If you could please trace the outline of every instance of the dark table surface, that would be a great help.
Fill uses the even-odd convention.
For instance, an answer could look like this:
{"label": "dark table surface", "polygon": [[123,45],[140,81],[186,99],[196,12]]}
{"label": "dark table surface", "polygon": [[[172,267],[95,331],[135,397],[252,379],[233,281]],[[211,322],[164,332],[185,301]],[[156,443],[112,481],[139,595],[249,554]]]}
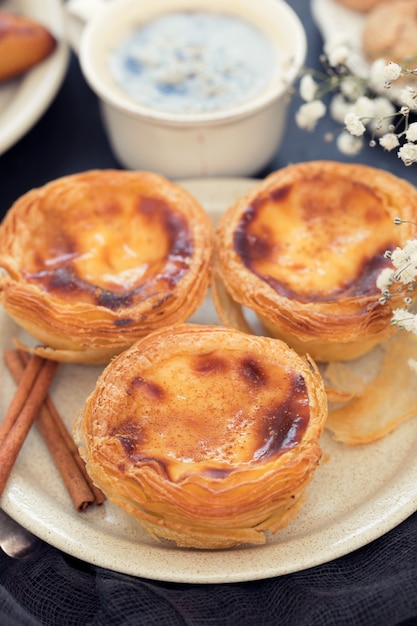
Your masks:
{"label": "dark table surface", "polygon": [[[185,585],[155,582],[114,573],[78,560],[44,543],[35,555],[25,560],[13,560],[0,551],[0,624],[9,625],[65,624],[118,625],[241,625],[304,625],[329,624],[379,626],[417,623],[417,514],[413,514],[395,529],[351,554],[309,570],[266,580],[243,583],[211,585]],[[76,57],[72,56],[66,77],[53,103],[30,132],[0,157],[0,214],[4,215],[14,200],[30,189],[67,174],[90,169],[120,167],[110,149],[102,127],[96,99],[83,80]],[[301,103],[296,96],[293,102],[283,144],[268,168],[257,174],[261,177],[292,162],[323,159],[366,163],[388,170],[413,182],[417,180],[417,165],[405,167],[396,155],[368,146],[354,158],[343,156],[325,136],[328,131],[336,131],[340,128],[328,118],[321,121],[314,132],[308,133],[297,128],[293,120],[295,108]],[[302,19],[308,35],[308,67],[317,67],[323,41],[312,19],[308,0],[291,0],[291,4]]]}

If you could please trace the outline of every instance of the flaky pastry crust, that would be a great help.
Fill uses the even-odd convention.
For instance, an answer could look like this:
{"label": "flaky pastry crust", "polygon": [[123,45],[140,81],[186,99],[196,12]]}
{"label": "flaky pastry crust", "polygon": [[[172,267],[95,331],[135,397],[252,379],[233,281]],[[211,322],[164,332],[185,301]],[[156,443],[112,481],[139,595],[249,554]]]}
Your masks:
{"label": "flaky pastry crust", "polygon": [[104,363],[144,335],[161,326],[186,321],[199,307],[206,295],[212,251],[212,228],[210,219],[198,202],[182,188],[154,173],[111,170],[95,170],[61,178],[29,192],[15,202],[0,227],[0,301],[12,318],[42,344],[32,350],[42,356],[59,361],[94,363]]}
{"label": "flaky pastry crust", "polygon": [[382,269],[391,263],[383,254],[403,244],[414,236],[415,225],[406,223],[398,227],[394,223],[395,216],[415,223],[417,218],[417,192],[411,184],[384,171],[362,165],[323,161],[314,161],[293,165],[273,173],[228,209],[219,222],[215,235],[215,248],[213,276],[213,296],[220,319],[226,324],[250,332],[250,328],[242,314],[242,307],[247,307],[255,312],[269,333],[285,341],[301,353],[307,353],[317,361],[349,360],[362,355],[396,332],[391,323],[392,309],[402,305],[402,296],[393,297],[389,304],[382,305],[376,279]]}
{"label": "flaky pastry crust", "polygon": [[173,540],[178,546],[208,549],[225,548],[246,543],[265,544],[265,531],[275,532],[286,525],[298,513],[304,502],[306,489],[320,461],[321,451],[318,440],[323,430],[327,412],[327,402],[323,382],[314,363],[310,359],[299,356],[284,343],[270,338],[253,336],[220,326],[182,324],[156,331],[141,340],[110,363],[99,378],[95,389],[77,418],[74,435],[92,478],[110,500],[135,517],[153,538]]}

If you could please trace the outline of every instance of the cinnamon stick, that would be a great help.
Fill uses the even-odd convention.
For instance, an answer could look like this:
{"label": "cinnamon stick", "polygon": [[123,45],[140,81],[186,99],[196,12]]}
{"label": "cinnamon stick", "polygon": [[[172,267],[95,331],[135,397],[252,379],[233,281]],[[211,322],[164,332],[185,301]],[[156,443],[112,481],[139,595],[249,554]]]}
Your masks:
{"label": "cinnamon stick", "polygon": [[[62,445],[66,445],[83,475],[85,481],[88,485],[94,496],[93,504],[99,505],[103,503],[106,498],[103,493],[92,481],[86,469],[85,464],[79,453],[78,449],[66,427],[57,409],[50,396],[48,395],[45,400],[44,405],[41,409],[41,421],[43,413],[49,413],[48,419],[52,418],[51,429],[54,428],[59,432],[63,440]],[[29,361],[29,355],[21,349],[17,351],[21,363],[26,368]],[[70,488],[67,484],[65,473],[65,467],[61,474],[67,487],[71,494]],[[78,510],[84,510],[84,509],[75,505]]]}
{"label": "cinnamon stick", "polygon": [[[37,425],[67,489],[75,508],[79,511],[83,511],[91,504],[100,504],[104,502],[105,498],[103,494],[92,482],[86,471],[85,465],[78,452],[77,448],[63,422],[51,398],[47,395],[38,413],[37,420]],[[22,379],[31,361],[29,355],[21,351],[10,350],[5,353],[6,363],[16,383]]]}
{"label": "cinnamon stick", "polygon": [[[49,396],[47,396],[44,405],[41,409],[41,411],[49,412],[51,418],[54,426],[59,433],[63,441],[73,458],[79,469],[85,481],[93,494],[94,498],[92,504],[99,505],[103,503],[106,499],[103,493],[94,483],[87,472],[85,464],[70,434],[66,428],[53,402]],[[65,474],[63,470],[62,475]],[[68,484],[67,487],[69,489]]]}
{"label": "cinnamon stick", "polygon": [[[35,355],[30,359],[23,375],[19,381],[18,387],[12,400],[0,425],[0,446],[1,446],[17,418],[27,400],[42,366],[44,360],[40,357]],[[5,351],[5,359],[7,358],[6,355],[14,351],[10,349]]]}
{"label": "cinnamon stick", "polygon": [[[5,417],[6,425],[2,430],[9,426],[7,433],[3,432],[0,444],[0,495],[2,494],[14,464],[27,435],[43,403],[57,368],[57,362],[41,359],[41,364],[37,375],[29,391],[28,395],[23,395],[27,390],[25,384],[18,385],[15,396],[11,404],[13,410],[8,410]],[[16,414],[15,406],[20,406],[21,410]],[[38,360],[40,357],[31,356],[31,360]]]}

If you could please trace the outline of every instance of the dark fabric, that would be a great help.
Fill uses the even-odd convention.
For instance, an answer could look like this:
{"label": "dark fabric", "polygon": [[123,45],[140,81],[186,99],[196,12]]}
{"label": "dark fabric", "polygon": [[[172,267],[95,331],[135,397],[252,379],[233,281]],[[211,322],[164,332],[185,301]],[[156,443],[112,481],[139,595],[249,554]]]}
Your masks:
{"label": "dark fabric", "polygon": [[[412,626],[417,623],[417,513],[385,536],[349,555],[310,570],[267,580],[236,584],[202,585],[179,585],[149,581],[107,571],[76,560],[43,543],[34,557],[22,561],[10,559],[0,551],[0,626],[235,626]],[[96,100],[83,79],[76,58],[72,57],[68,73],[60,91],[49,109],[30,132],[0,158],[0,215],[4,214],[14,200],[27,190],[63,175],[92,168],[110,168],[119,166],[110,150],[102,128]],[[270,165],[260,176],[289,163],[321,158],[348,162],[324,136],[336,126],[326,117],[312,134],[301,131],[294,124],[294,109],[301,103],[295,97],[283,145]],[[406,168],[395,155],[367,147],[355,160],[390,170],[412,181],[417,180],[416,167]],[[317,66],[322,46],[321,37],[311,18],[308,0],[289,0],[301,17],[308,35],[308,67]]]}
{"label": "dark fabric", "polygon": [[0,624],[7,626],[148,626],[152,625],[183,626],[324,626],[330,625],[357,626],[392,626],[417,624],[417,513],[383,537],[347,556],[312,569],[268,580],[218,585],[184,585],[155,582],[112,572],[86,564],[63,554],[46,544],[32,557],[26,560],[14,560],[0,553]]}

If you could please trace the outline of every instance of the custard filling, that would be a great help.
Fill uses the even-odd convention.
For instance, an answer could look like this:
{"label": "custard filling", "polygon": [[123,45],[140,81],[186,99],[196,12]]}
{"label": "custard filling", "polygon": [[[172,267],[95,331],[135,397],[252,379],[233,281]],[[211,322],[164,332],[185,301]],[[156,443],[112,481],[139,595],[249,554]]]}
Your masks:
{"label": "custard filling", "polygon": [[308,425],[310,414],[308,394],[304,378],[300,373],[275,360],[263,361],[255,354],[237,354],[229,350],[214,349],[208,353],[190,355],[178,354],[159,359],[156,365],[150,364],[140,376],[132,375],[122,390],[117,384],[111,390],[117,397],[118,414],[123,415],[116,424],[98,433],[101,440],[111,447],[120,444],[122,449],[121,464],[134,465],[142,461],[154,461],[162,472],[173,481],[179,481],[194,473],[215,477],[224,477],[237,468],[264,462],[276,457],[300,443]]}
{"label": "custard filling", "polygon": [[389,266],[389,260],[384,257],[385,251],[394,249],[395,244],[392,240],[392,217],[386,204],[388,200],[364,181],[359,182],[334,174],[329,175],[323,172],[274,191],[261,194],[244,212],[234,232],[234,248],[245,266],[274,289],[280,295],[303,302],[315,301],[330,302],[342,297],[353,297],[377,293],[376,279],[383,268]]}
{"label": "custard filling", "polygon": [[184,216],[174,212],[166,201],[132,194],[128,195],[121,192],[119,197],[103,201],[98,197],[87,198],[79,207],[71,206],[66,214],[44,207],[43,215],[44,221],[27,247],[21,270],[26,281],[35,285],[54,296],[69,302],[81,302],[99,305],[113,310],[133,306],[139,301],[166,292],[174,287],[187,272],[194,249],[193,238]]}

